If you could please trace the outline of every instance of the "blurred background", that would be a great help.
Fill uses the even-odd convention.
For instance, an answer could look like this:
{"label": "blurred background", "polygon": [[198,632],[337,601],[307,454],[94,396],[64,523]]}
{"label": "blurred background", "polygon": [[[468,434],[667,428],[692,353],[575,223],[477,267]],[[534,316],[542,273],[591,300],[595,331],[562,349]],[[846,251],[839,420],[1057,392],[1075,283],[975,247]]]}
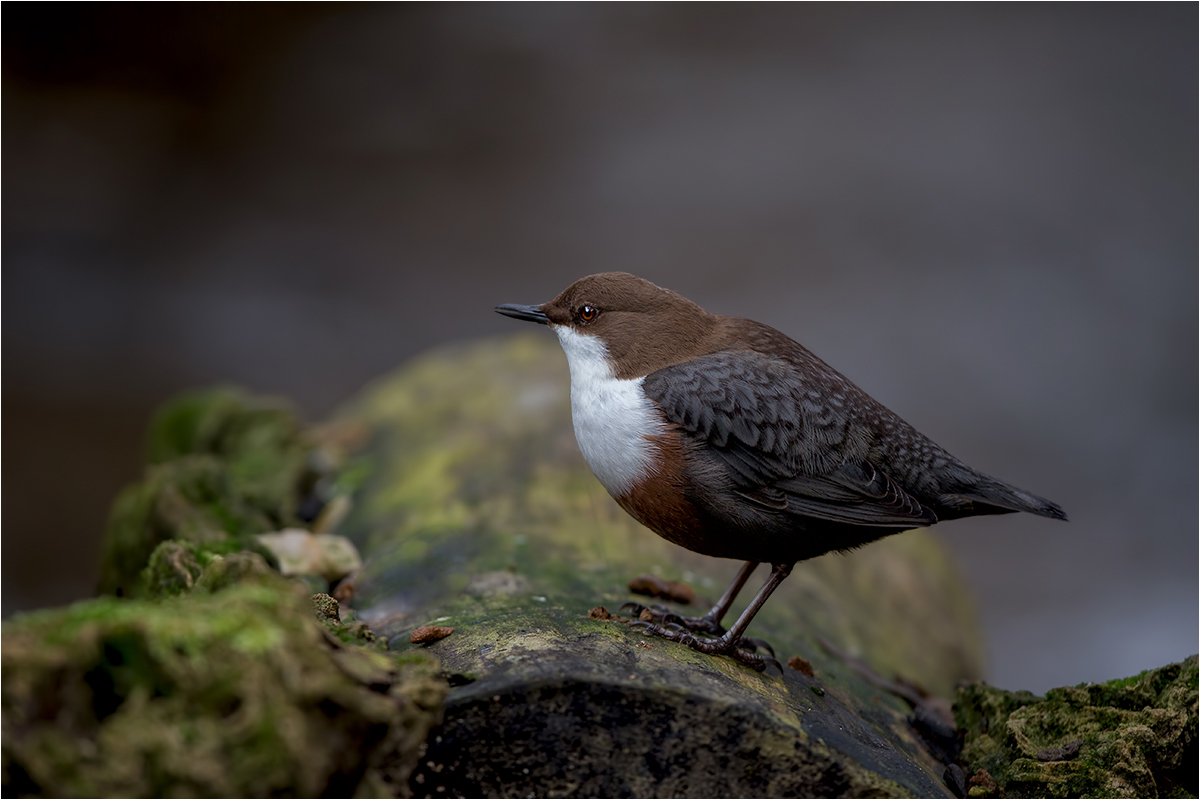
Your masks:
{"label": "blurred background", "polygon": [[581,275],[620,268],[676,290],[715,312],[751,317],[789,333],[947,449],[978,468],[1061,503],[1070,524],[1017,515],[961,521],[939,528],[979,598],[994,684],[1031,690],[1129,675],[1198,651],[1197,5],[634,5],[10,4],[3,9],[3,614],[81,599],[92,591],[107,507],[119,488],[141,475],[143,428],[153,407],[181,389],[225,381],[290,398],[307,418],[320,421],[368,381],[438,343],[527,330],[491,312],[497,302],[543,303]]}

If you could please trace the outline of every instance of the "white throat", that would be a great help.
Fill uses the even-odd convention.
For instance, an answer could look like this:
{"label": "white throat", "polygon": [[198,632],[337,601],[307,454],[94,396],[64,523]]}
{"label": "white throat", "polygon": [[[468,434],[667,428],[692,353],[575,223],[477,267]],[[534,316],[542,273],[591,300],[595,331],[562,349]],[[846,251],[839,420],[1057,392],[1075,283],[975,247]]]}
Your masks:
{"label": "white throat", "polygon": [[655,469],[654,445],[645,437],[664,432],[666,427],[654,403],[647,398],[641,388],[644,378],[621,380],[616,377],[605,344],[597,337],[579,333],[566,325],[553,325],[568,360],[571,376],[571,398],[573,426],[580,450],[594,474],[612,496],[624,496]]}

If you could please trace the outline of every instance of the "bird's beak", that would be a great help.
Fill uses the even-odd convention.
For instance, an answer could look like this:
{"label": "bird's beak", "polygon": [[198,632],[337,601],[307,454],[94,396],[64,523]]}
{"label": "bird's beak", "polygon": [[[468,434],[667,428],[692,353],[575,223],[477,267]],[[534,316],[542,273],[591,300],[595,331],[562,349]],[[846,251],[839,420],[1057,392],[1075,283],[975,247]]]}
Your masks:
{"label": "bird's beak", "polygon": [[495,311],[503,315],[521,320],[530,321],[545,325],[549,325],[549,318],[541,311],[539,306],[531,305],[509,304],[504,304],[496,307]]}

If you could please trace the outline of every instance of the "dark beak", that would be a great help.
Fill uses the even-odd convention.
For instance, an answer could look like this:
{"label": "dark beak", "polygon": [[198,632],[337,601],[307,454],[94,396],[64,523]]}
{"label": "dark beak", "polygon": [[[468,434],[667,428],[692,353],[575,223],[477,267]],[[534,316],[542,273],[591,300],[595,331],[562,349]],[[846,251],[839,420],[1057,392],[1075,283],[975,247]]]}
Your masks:
{"label": "dark beak", "polygon": [[496,307],[495,311],[506,316],[521,320],[530,321],[545,325],[549,325],[549,318],[541,311],[539,306],[531,305],[509,304],[504,304]]}

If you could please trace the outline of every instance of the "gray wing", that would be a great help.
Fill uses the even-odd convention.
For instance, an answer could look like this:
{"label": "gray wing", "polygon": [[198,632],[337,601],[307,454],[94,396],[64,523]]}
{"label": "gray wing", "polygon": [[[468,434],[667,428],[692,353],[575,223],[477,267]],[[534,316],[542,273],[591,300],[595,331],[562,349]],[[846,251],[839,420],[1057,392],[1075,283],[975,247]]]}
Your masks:
{"label": "gray wing", "polygon": [[860,401],[861,392],[833,372],[810,374],[802,382],[794,367],[785,361],[753,351],[721,351],[647,375],[642,386],[647,396],[659,404],[667,418],[689,435],[708,444],[740,495],[759,506],[774,511],[851,524],[889,526],[923,526],[935,523],[937,516],[867,459],[869,433],[849,409],[853,401]]}

